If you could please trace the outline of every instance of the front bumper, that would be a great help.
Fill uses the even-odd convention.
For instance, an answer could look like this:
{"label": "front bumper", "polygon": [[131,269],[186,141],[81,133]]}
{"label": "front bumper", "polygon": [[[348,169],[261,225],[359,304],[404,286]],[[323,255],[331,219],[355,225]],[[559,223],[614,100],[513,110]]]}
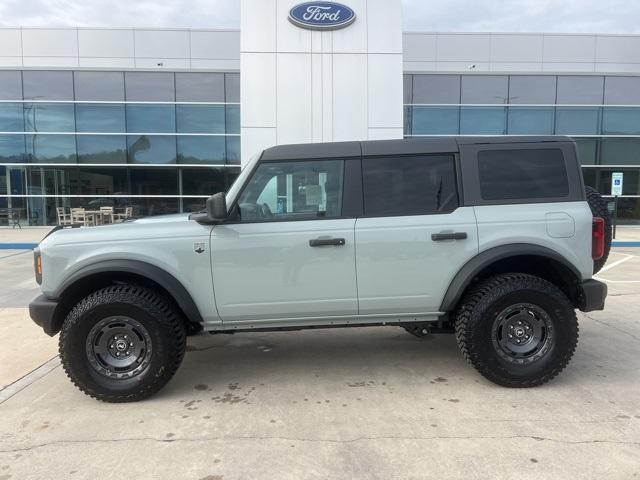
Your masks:
{"label": "front bumper", "polygon": [[597,310],[604,310],[605,301],[607,294],[607,286],[605,283],[591,279],[582,282],[580,286],[579,307],[581,311],[586,312]]}
{"label": "front bumper", "polygon": [[56,311],[59,305],[59,301],[52,300],[43,295],[38,295],[29,305],[29,313],[32,320],[43,329],[46,334],[53,337],[59,330],[59,326],[56,320]]}

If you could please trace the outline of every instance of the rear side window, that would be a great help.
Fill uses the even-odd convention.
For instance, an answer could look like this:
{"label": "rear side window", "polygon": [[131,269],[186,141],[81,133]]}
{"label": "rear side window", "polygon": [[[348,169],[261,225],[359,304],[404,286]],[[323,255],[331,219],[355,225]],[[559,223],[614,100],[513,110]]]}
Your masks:
{"label": "rear side window", "polygon": [[454,156],[416,156],[414,157],[379,158],[364,159],[363,164],[364,212],[368,216],[393,216],[447,213],[458,207]]}
{"label": "rear side window", "polygon": [[536,198],[559,198],[569,196],[569,187],[563,154],[560,149],[514,149],[512,150],[485,150],[478,152],[478,162],[481,197],[485,200],[494,200]]}

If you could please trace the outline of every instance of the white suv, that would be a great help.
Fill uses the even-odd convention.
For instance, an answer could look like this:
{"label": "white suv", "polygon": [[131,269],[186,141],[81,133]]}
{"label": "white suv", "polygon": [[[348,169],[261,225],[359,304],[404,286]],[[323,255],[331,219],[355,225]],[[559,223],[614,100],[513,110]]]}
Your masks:
{"label": "white suv", "polygon": [[604,263],[611,238],[607,207],[596,192],[585,192],[574,142],[564,137],[443,138],[279,146],[266,150],[245,168],[228,193],[211,196],[205,212],[148,218],[92,228],[60,228],[41,242],[35,253],[36,275],[43,293],[30,304],[31,317],[51,336],[60,331],[60,352],[65,370],[80,390],[100,400],[118,402],[138,400],[153,394],[169,381],[183,359],[186,335],[204,330],[210,333],[353,326],[398,325],[417,335],[454,332],[463,355],[486,379],[511,388],[540,385],[557,375],[569,362],[579,338],[575,309],[586,311],[604,308],[606,286],[590,277]]}

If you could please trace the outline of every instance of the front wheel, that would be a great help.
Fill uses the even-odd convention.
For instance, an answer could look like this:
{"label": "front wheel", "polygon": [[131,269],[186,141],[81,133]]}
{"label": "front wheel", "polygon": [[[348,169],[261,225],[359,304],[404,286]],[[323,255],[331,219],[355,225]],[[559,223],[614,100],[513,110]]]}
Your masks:
{"label": "front wheel", "polygon": [[73,308],[64,321],[59,340],[59,349],[63,367],[73,383],[88,396],[107,402],[130,402],[147,398],[162,388],[176,372],[183,358],[186,347],[186,335],[184,323],[164,298],[145,288],[131,285],[118,285],[104,288],[91,294],[82,300]]}
{"label": "front wheel", "polygon": [[571,359],[578,341],[578,324],[574,309],[565,295],[559,288],[543,279],[525,274],[514,273],[498,275],[478,284],[465,296],[457,311],[455,328],[458,345],[464,357],[486,378],[497,384],[508,387],[532,387],[548,382],[562,371]]}

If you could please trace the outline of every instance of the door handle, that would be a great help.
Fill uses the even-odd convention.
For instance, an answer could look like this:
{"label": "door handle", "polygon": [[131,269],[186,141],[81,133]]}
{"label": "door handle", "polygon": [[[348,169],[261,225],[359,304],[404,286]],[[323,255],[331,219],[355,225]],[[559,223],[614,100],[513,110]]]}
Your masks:
{"label": "door handle", "polygon": [[433,241],[456,240],[462,240],[467,238],[467,232],[442,232],[440,233],[435,233],[431,235],[432,242]]}
{"label": "door handle", "polygon": [[309,247],[332,246],[343,246],[346,242],[344,238],[318,238],[309,240]]}

